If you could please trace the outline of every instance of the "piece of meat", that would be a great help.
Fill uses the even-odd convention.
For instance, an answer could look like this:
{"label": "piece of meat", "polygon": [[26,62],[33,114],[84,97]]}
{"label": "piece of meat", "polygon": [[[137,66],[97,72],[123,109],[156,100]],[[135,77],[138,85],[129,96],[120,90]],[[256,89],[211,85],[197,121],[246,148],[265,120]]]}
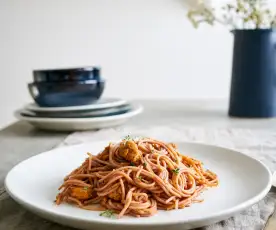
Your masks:
{"label": "piece of meat", "polygon": [[122,196],[121,192],[121,188],[120,187],[108,195],[108,197],[114,200],[119,201],[120,201]]}
{"label": "piece of meat", "polygon": [[141,156],[142,158],[140,151],[139,151],[137,146],[135,142],[130,140],[125,142],[120,143],[119,150],[119,155],[128,161],[129,161],[134,164],[139,164],[140,160],[141,162]]}
{"label": "piece of meat", "polygon": [[93,190],[92,188],[84,187],[75,187],[71,188],[71,193],[70,195],[75,198],[81,200],[86,200],[92,198],[93,194]]}
{"label": "piece of meat", "polygon": [[109,146],[105,147],[105,148],[98,156],[98,158],[105,161],[106,160],[109,158],[109,154],[110,146]]}

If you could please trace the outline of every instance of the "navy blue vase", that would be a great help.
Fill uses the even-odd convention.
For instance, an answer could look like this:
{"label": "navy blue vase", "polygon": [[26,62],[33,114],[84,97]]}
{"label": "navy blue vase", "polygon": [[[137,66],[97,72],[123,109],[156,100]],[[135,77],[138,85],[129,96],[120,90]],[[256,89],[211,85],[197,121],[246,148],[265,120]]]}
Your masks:
{"label": "navy blue vase", "polygon": [[233,60],[232,75],[230,99],[229,115],[236,117],[261,118],[270,117],[276,117],[276,31],[268,29],[258,29],[256,30],[237,30],[233,31],[234,35],[234,45]]}

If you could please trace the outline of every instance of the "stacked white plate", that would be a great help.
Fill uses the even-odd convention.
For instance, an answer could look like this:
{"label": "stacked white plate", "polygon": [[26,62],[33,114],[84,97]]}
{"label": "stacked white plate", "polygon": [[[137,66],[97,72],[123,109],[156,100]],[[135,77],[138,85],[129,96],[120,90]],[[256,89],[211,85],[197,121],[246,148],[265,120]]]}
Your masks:
{"label": "stacked white plate", "polygon": [[47,130],[62,131],[70,131],[87,130],[104,128],[116,126],[120,125],[124,123],[131,118],[141,113],[143,109],[141,105],[130,103],[125,100],[116,98],[103,98],[92,104],[79,106],[63,107],[40,107],[35,104],[29,104],[22,109],[16,111],[15,116],[20,120],[26,121],[38,128]]}

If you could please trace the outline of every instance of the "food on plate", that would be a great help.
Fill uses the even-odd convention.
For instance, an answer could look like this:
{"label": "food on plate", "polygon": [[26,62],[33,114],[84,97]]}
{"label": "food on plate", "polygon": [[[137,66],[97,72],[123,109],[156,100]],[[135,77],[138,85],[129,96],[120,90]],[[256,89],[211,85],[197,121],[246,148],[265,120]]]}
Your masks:
{"label": "food on plate", "polygon": [[209,170],[204,170],[202,162],[191,157],[183,155],[177,150],[177,146],[172,143],[167,143],[150,138],[132,138],[129,136],[117,143],[111,143],[103,150],[95,156],[89,153],[82,165],[65,177],[64,182],[59,189],[60,191],[56,198],[56,204],[67,203],[72,203],[77,205],[78,207],[90,210],[100,210],[95,208],[95,204],[99,204],[105,211],[100,216],[113,217],[116,212],[119,218],[125,215],[129,215],[137,217],[146,217],[154,215],[159,210],[163,210],[182,209],[189,206],[193,203],[203,201],[197,197],[206,189],[210,187],[214,187],[218,185],[218,178],[216,174]]}

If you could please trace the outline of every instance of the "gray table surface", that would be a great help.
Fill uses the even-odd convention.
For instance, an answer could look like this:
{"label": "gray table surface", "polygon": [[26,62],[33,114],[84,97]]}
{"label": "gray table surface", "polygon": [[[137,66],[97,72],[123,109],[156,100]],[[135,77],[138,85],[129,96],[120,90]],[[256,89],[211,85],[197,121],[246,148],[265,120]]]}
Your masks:
{"label": "gray table surface", "polygon": [[[188,101],[184,100],[146,100],[144,101],[139,101],[145,108],[144,113],[130,121],[127,125],[139,125],[146,126],[147,124],[152,125],[188,126],[212,127],[219,128],[217,127],[225,128],[229,127],[234,128],[267,129],[276,129],[276,119],[247,119],[229,118],[227,115],[227,101],[211,100],[206,101],[200,100],[193,100]],[[41,152],[52,149],[65,139],[70,133],[61,133],[47,132],[39,130],[24,122],[17,122],[0,131],[0,187],[3,186],[5,176],[10,169],[19,162]]]}
{"label": "gray table surface", "polygon": [[[147,101],[139,101],[144,105],[145,109],[143,114],[127,123],[126,125],[138,125],[145,126],[149,124],[154,125],[187,126],[193,126],[223,128],[236,128],[259,129],[276,129],[276,119],[245,119],[229,118],[227,115],[227,101],[205,101],[157,100]],[[70,133],[61,133],[47,132],[39,130],[24,122],[17,122],[0,131],[0,189],[3,185],[5,176],[12,167],[21,161],[39,153],[53,148],[63,141]]]}

